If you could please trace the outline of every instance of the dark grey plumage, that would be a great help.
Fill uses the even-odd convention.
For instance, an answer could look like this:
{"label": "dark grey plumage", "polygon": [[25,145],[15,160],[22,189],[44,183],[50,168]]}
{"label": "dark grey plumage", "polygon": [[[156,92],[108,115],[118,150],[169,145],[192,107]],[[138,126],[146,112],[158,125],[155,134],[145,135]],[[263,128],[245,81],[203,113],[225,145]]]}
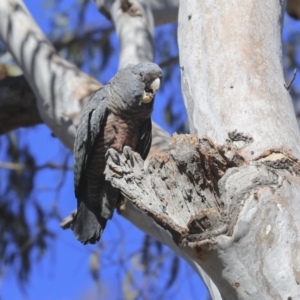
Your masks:
{"label": "dark grey plumage", "polygon": [[119,191],[111,186],[105,179],[103,174],[105,167],[105,154],[110,147],[121,153],[124,146],[128,146],[140,154],[143,159],[147,157],[151,144],[151,121],[150,117],[153,109],[154,95],[159,86],[162,73],[160,68],[155,64],[149,62],[136,65],[129,65],[117,73],[108,84],[96,92],[91,98],[84,110],[77,132],[74,149],[75,163],[74,173],[75,189],[75,195],[78,201],[78,210],[71,226],[77,239],[83,243],[94,243],[99,240],[107,222],[112,216],[119,197]]}

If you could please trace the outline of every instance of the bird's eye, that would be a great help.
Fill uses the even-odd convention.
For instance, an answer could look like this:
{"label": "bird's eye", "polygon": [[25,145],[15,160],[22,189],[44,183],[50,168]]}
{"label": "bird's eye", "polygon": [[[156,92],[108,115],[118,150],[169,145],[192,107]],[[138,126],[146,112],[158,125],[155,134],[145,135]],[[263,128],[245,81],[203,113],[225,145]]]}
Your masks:
{"label": "bird's eye", "polygon": [[143,73],[142,72],[139,74],[141,79],[143,79]]}
{"label": "bird's eye", "polygon": [[154,94],[153,93],[153,90],[149,88],[146,87],[145,90],[145,92],[150,93]]}

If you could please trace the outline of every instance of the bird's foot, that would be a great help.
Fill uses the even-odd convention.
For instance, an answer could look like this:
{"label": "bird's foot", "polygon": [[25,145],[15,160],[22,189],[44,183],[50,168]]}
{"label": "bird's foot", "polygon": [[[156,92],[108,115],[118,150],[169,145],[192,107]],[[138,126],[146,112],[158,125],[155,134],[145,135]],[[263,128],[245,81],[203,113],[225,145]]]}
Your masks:
{"label": "bird's foot", "polygon": [[138,153],[134,152],[129,146],[124,146],[122,154],[113,149],[109,149],[106,153],[105,157],[108,165],[114,172],[114,173],[119,175],[120,176],[125,176],[123,175],[129,176],[134,173],[136,177],[137,168],[138,169],[143,172],[144,170],[144,162]]}
{"label": "bird's foot", "polygon": [[132,149],[128,146],[124,146],[123,151],[123,153],[129,164],[129,161],[132,168],[133,166],[134,168],[134,153]]}
{"label": "bird's foot", "polygon": [[124,146],[123,151],[124,156],[126,159],[126,163],[128,167],[129,169],[130,167],[131,172],[137,167],[143,171],[144,171],[144,162],[140,155],[136,152],[135,152],[128,146]]}
{"label": "bird's foot", "polygon": [[126,146],[124,146],[123,151],[124,154],[127,159],[130,159],[132,157],[133,153],[133,152],[131,148],[132,147]]}
{"label": "bird's foot", "polygon": [[119,155],[120,155],[115,149],[111,148],[106,152],[105,156],[106,162],[110,156],[112,160],[115,164],[119,165],[120,163],[120,159]]}

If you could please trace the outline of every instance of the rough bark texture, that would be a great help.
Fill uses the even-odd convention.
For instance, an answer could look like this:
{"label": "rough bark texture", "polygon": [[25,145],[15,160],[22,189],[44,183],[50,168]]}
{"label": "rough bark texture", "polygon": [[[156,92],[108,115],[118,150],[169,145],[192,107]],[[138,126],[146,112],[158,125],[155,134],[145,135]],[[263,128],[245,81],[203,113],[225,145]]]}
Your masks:
{"label": "rough bark texture", "polygon": [[[281,58],[281,44],[280,37],[285,1],[235,0],[230,2],[222,0],[216,5],[214,1],[181,0],[179,23],[179,40],[183,90],[193,136],[174,136],[168,153],[154,157],[145,173],[141,159],[133,153],[130,160],[121,154],[118,162],[108,159],[107,178],[129,198],[119,209],[124,216],[144,231],[167,245],[184,258],[205,281],[214,300],[215,299],[235,299],[299,299],[300,265],[298,251],[300,223],[295,212],[299,211],[299,136],[290,97],[284,86]],[[21,67],[36,96],[40,117],[68,147],[72,148],[75,130],[82,107],[87,98],[100,84],[58,56],[30,16],[20,0],[0,1],[0,36]],[[158,21],[151,14],[150,8],[158,7],[161,12],[169,6],[176,12],[176,1],[103,1],[97,0],[98,7],[107,12],[115,22],[121,43],[120,66],[153,58],[153,23]],[[1,90],[13,94],[11,90],[0,86]],[[162,136],[160,142],[168,139]]]}
{"label": "rough bark texture", "polygon": [[[168,154],[156,156],[150,162],[147,173],[144,172],[142,159],[135,152],[130,159],[121,154],[118,161],[109,158],[106,173],[107,178],[139,209],[149,216],[160,226],[169,232],[178,248],[177,253],[184,257],[183,252],[192,261],[202,267],[218,287],[223,299],[298,299],[300,295],[299,281],[300,259],[297,254],[299,243],[298,237],[300,228],[299,221],[293,212],[300,208],[300,204],[296,196],[298,192],[300,165],[298,161],[275,152],[251,162],[245,162],[229,140],[224,147],[217,146],[207,139],[198,140],[195,136],[173,136]],[[218,299],[219,295],[212,293],[213,299]]]}
{"label": "rough bark texture", "polygon": [[[182,85],[188,110],[192,132],[198,136],[174,136],[168,154],[156,157],[149,162],[148,173],[144,171],[141,159],[133,152],[130,160],[122,155],[114,161],[109,158],[106,171],[107,177],[132,203],[170,233],[180,252],[185,254],[189,259],[203,268],[217,286],[223,299],[298,299],[300,295],[299,281],[300,259],[298,255],[300,222],[294,212],[299,210],[299,135],[290,97],[286,89],[282,71],[280,36],[285,2],[240,1],[230,2],[224,0],[217,5],[212,1],[182,1],[180,8],[179,31],[180,61],[182,72]],[[221,296],[212,293],[213,300]],[[221,45],[227,45],[223,51]]]}
{"label": "rough bark texture", "polygon": [[[83,106],[92,92],[100,87],[99,83],[82,72],[68,62],[59,57],[52,46],[32,19],[21,0],[0,1],[0,37],[22,69],[36,97],[36,101],[41,119],[45,122],[58,138],[68,147],[72,149],[74,140],[75,130]],[[176,246],[169,233],[158,225],[150,218],[127,202],[125,202],[121,211],[131,222],[149,234],[172,248],[175,252],[183,257],[205,281],[212,294],[219,294],[214,285],[205,273],[186,253]],[[152,127],[159,134],[154,134],[150,156],[165,150],[169,137],[156,126]],[[139,35],[148,46],[153,44],[152,36],[147,33],[153,33],[152,15],[146,21],[140,20],[134,22],[143,32]],[[134,43],[137,49],[133,49],[133,53],[144,51],[149,53],[138,55],[140,59],[144,57],[153,57],[153,48],[139,47],[144,42]],[[127,55],[123,50],[128,48],[123,46],[120,55],[123,66],[131,62],[135,57]],[[140,15],[132,15],[131,18],[143,18],[150,15],[149,5],[143,5],[147,13]],[[4,99],[2,91],[7,87],[2,87],[0,95],[0,103]],[[125,10],[123,13],[125,20],[129,12]],[[119,38],[125,42],[129,42],[124,36]],[[126,30],[120,30],[119,34],[126,33]],[[11,89],[8,96],[13,95]],[[121,57],[127,57],[127,61]],[[34,103],[33,97],[30,102]],[[168,3],[173,1],[165,1]]]}
{"label": "rough bark texture", "polygon": [[[121,46],[119,67],[123,67],[130,63],[136,63],[148,60],[153,60],[154,56],[153,37],[154,27],[153,18],[153,14],[151,10],[151,6],[156,1],[142,1],[138,0],[132,1],[104,1],[98,0],[97,3],[99,8],[112,18],[114,22]],[[123,207],[120,211],[123,216],[128,219],[139,228],[154,238],[167,245],[190,264],[205,283],[211,294],[215,296],[215,299],[220,299],[219,292],[209,277],[205,273],[198,264],[197,264],[183,251],[173,242],[170,233],[166,234],[164,227],[154,223],[153,220],[148,220],[147,224],[151,223],[151,227],[145,225],[145,217],[140,207],[136,205],[137,208],[133,209],[133,205],[128,203],[126,199]],[[148,161],[156,151],[154,150],[159,136],[153,136],[152,146],[149,154]],[[165,1],[165,4],[158,4],[165,9],[172,3],[176,5],[176,1]],[[165,139],[164,146],[158,149],[162,149],[161,154],[166,148],[165,146],[169,139]],[[147,161],[144,167],[147,167]],[[163,141],[164,137],[160,135],[162,138]]]}
{"label": "rough bark texture", "polygon": [[137,153],[132,153],[132,159],[127,159],[122,155],[118,162],[109,161],[105,177],[121,189],[122,193],[132,201],[136,206],[154,219],[156,223],[170,232],[175,242],[181,246],[192,241],[196,241],[207,238],[207,231],[210,237],[231,231],[235,221],[230,214],[236,209],[221,202],[219,198],[220,193],[218,185],[218,181],[229,167],[243,165],[243,160],[235,153],[225,153],[224,149],[216,147],[207,139],[198,140],[196,136],[175,135],[171,141],[169,153],[155,157],[150,161],[147,172],[143,172],[143,162]]}

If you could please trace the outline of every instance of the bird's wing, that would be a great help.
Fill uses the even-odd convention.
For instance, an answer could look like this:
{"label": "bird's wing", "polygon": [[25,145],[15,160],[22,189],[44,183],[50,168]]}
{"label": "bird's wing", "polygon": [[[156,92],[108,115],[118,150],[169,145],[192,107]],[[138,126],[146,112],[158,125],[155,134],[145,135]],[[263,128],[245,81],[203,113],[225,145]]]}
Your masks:
{"label": "bird's wing", "polygon": [[152,123],[150,118],[146,119],[148,120],[145,120],[141,128],[140,137],[136,148],[136,152],[138,152],[141,156],[143,160],[145,160],[150,150],[152,138]]}
{"label": "bird's wing", "polygon": [[77,134],[75,139],[74,152],[74,173],[75,193],[77,200],[78,198],[79,187],[83,177],[89,156],[90,155],[97,138],[100,132],[106,116],[107,115],[106,102],[106,91],[103,87],[92,96],[84,110],[80,123],[77,129]]}

